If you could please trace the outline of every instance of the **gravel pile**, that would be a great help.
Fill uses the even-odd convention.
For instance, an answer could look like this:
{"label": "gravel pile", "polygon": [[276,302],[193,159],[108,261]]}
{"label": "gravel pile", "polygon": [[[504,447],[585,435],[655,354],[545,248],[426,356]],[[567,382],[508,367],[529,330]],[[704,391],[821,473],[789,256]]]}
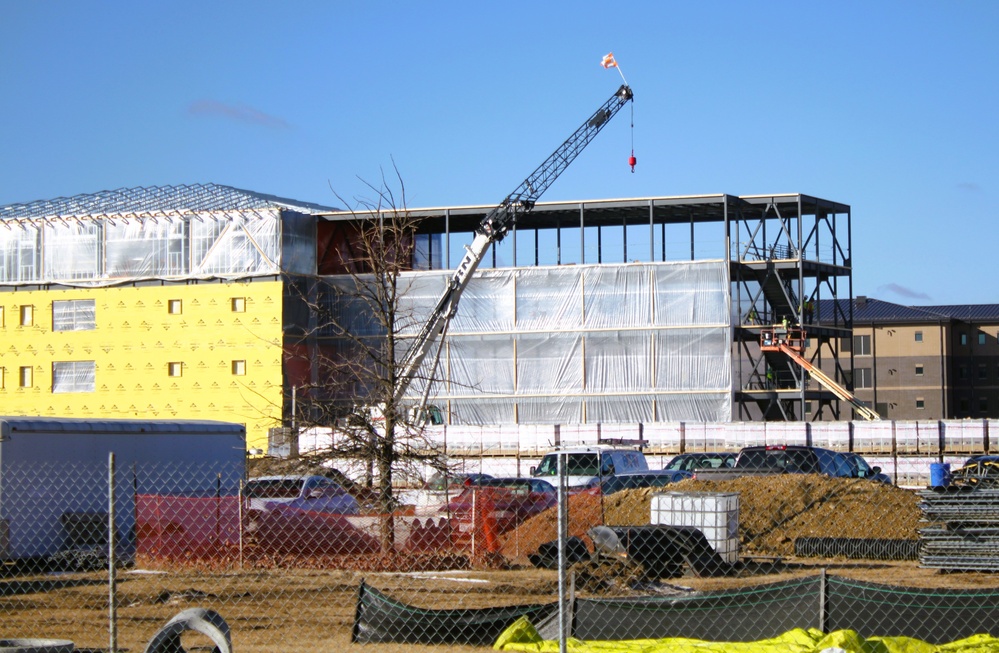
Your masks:
{"label": "gravel pile", "polygon": [[[670,486],[669,492],[738,492],[740,496],[739,530],[742,550],[744,554],[789,556],[794,554],[794,539],[801,537],[867,538],[917,540],[920,515],[917,493],[874,482],[858,479],[839,479],[816,475],[785,474],[765,477],[748,477],[716,482],[687,480]],[[663,489],[640,489],[620,492],[603,498],[586,494],[571,496],[569,503],[569,536],[585,537],[587,528],[602,523],[610,526],[649,524],[651,496]],[[527,521],[503,539],[503,553],[509,557],[517,557],[536,551],[538,545],[555,539],[557,514],[553,508]]]}

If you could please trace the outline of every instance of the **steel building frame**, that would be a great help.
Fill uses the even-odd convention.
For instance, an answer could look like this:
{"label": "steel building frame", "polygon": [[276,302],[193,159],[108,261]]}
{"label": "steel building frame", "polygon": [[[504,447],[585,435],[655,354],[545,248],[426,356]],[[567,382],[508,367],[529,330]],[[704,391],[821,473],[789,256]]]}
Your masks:
{"label": "steel building frame", "polygon": [[812,420],[849,418],[833,393],[809,381],[805,370],[779,351],[760,351],[761,328],[785,323],[802,326],[809,341],[806,356],[811,364],[825,370],[834,381],[852,391],[852,347],[842,348],[842,343],[852,340],[852,302],[833,302],[837,309],[822,316],[814,310],[820,300],[852,298],[851,213],[847,205],[798,194],[793,195],[741,197],[744,205],[737,218],[728,222],[733,290],[733,310],[739,310],[733,335],[734,419]]}
{"label": "steel building frame", "polygon": [[[852,302],[834,302],[838,309],[833,314],[819,316],[806,310],[821,300],[852,298],[851,213],[848,205],[799,194],[737,196],[721,194],[707,195],[538,203],[526,225],[515,225],[509,237],[513,240],[513,268],[526,263],[517,259],[517,238],[534,237],[534,258],[526,266],[539,265],[538,232],[555,229],[558,264],[563,264],[562,249],[571,245],[563,237],[563,229],[578,230],[580,263],[604,263],[604,229],[623,229],[621,258],[626,262],[637,256],[648,262],[707,259],[729,259],[733,326],[730,344],[732,355],[733,420],[812,420],[848,418],[834,394],[808,381],[806,372],[781,353],[760,351],[761,326],[780,323],[784,318],[805,328],[810,342],[806,357],[840,384],[852,389],[852,348],[841,348],[842,341],[852,338]],[[420,233],[442,235],[444,257],[431,265],[435,268],[451,268],[451,239],[456,236],[462,244],[491,206],[406,209],[410,216],[422,218]],[[596,228],[597,260],[586,260],[587,229]],[[356,211],[325,214],[325,220],[353,222],[366,216]],[[642,225],[649,226],[647,240],[636,245],[629,234]],[[684,240],[677,249],[673,240]]]}

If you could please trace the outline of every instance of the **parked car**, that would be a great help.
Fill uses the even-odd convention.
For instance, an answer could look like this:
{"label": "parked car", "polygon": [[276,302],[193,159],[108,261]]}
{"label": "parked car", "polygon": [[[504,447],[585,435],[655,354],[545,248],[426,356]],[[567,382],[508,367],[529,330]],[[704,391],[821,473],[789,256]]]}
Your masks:
{"label": "parked car", "polygon": [[424,489],[437,492],[442,492],[446,490],[455,490],[463,487],[469,484],[474,484],[482,480],[495,478],[491,475],[482,473],[463,473],[447,474],[435,473],[431,477],[424,485]]}
{"label": "parked car", "polygon": [[557,492],[555,486],[544,480],[532,478],[488,478],[469,485],[456,497],[447,504],[447,511],[457,523],[459,532],[471,532],[475,519],[474,510],[478,509],[482,502],[491,502],[492,519],[495,519],[496,532],[501,533],[512,529],[527,519],[556,505],[557,501]]}
{"label": "parked car", "polygon": [[268,476],[251,479],[246,483],[243,491],[249,513],[271,510],[280,507],[332,514],[356,514],[359,510],[359,502],[338,483],[327,477],[316,475],[304,475],[302,476]]}
{"label": "parked car", "polygon": [[490,475],[481,473],[463,473],[447,474],[435,473],[421,488],[406,491],[400,495],[401,502],[414,506],[415,514],[422,516],[437,514],[445,510],[447,503],[459,495],[467,485],[483,480],[494,478]]}
{"label": "parked car", "polygon": [[842,454],[847,459],[854,477],[859,478],[863,478],[874,481],[884,483],[889,485],[893,483],[892,478],[888,475],[882,472],[880,467],[871,467],[865,459],[857,453],[848,452]]}
{"label": "parked car", "polygon": [[333,479],[317,475],[297,476],[266,476],[249,480],[244,488],[244,495],[247,505],[247,518],[246,531],[249,541],[268,551],[309,555],[374,552],[380,548],[377,540],[354,527],[345,516],[359,513],[359,501]]}
{"label": "parked car", "polygon": [[970,456],[960,468],[953,470],[953,477],[959,484],[976,485],[993,488],[999,485],[999,455],[989,454]]}
{"label": "parked car", "polygon": [[604,478],[600,485],[591,491],[595,494],[609,495],[627,489],[663,487],[679,481],[691,478],[693,474],[689,471],[671,470],[647,470],[636,472],[627,472]]}
{"label": "parked car", "polygon": [[999,464],[999,455],[991,454],[983,454],[969,457],[964,463],[963,467],[967,467],[973,465],[989,463],[994,464]]}
{"label": "parked car", "polygon": [[664,468],[665,470],[684,471],[691,472],[695,469],[713,469],[734,467],[738,454],[737,452],[698,452],[680,454],[671,459]]}
{"label": "parked car", "polygon": [[858,454],[839,452],[817,447],[798,445],[768,445],[744,447],[739,453],[735,466],[730,468],[698,469],[693,473],[696,480],[715,481],[727,480],[744,476],[763,476],[788,473],[805,474],[823,474],[831,477],[850,478],[869,478],[890,482],[890,478],[884,475],[877,479],[882,470],[878,467],[870,467]]}
{"label": "parked car", "polygon": [[603,477],[630,471],[643,471],[649,469],[644,455],[640,450],[600,446],[569,448],[560,452],[552,452],[545,455],[538,466],[531,468],[531,475],[535,477],[557,477],[558,455],[565,454],[567,482],[570,489],[577,491],[597,485]]}

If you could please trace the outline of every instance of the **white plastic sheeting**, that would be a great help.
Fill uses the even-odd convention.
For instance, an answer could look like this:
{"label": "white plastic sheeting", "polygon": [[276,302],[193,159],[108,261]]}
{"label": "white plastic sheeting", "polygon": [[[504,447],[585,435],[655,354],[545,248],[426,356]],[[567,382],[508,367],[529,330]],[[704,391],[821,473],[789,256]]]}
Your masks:
{"label": "white plastic sheeting", "polygon": [[52,393],[87,392],[94,392],[95,387],[96,371],[95,361],[73,361],[69,362],[52,362]]}
{"label": "white plastic sheeting", "polygon": [[306,272],[314,269],[315,249],[308,236],[311,232],[308,224],[291,213],[284,214],[276,208],[186,215],[96,216],[83,219],[61,217],[18,221],[6,229],[0,229],[0,284],[59,283],[90,286],[107,285],[133,279],[234,278],[277,274],[281,271]]}
{"label": "white plastic sheeting", "polygon": [[[439,367],[434,373],[431,353],[419,377],[441,379],[431,388],[432,401],[448,409],[451,424],[555,424],[655,422],[689,420],[726,421],[731,419],[730,287],[727,261],[707,261],[480,270],[472,280],[449,327]],[[451,273],[438,271],[406,274],[403,335],[413,335],[421,327]],[[409,392],[414,399],[422,393],[423,383],[417,381]]]}

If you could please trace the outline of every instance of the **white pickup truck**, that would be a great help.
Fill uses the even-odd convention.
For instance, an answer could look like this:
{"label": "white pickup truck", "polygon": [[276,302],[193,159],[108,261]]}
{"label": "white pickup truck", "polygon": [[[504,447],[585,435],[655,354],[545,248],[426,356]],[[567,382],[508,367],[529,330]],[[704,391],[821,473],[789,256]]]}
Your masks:
{"label": "white pickup truck", "polygon": [[649,469],[644,455],[640,450],[606,446],[589,446],[572,448],[546,454],[537,467],[531,468],[531,475],[549,480],[553,485],[557,485],[558,457],[561,453],[566,455],[566,472],[568,479],[568,487],[573,490],[587,489],[600,483],[602,478],[624,472],[645,471]]}

